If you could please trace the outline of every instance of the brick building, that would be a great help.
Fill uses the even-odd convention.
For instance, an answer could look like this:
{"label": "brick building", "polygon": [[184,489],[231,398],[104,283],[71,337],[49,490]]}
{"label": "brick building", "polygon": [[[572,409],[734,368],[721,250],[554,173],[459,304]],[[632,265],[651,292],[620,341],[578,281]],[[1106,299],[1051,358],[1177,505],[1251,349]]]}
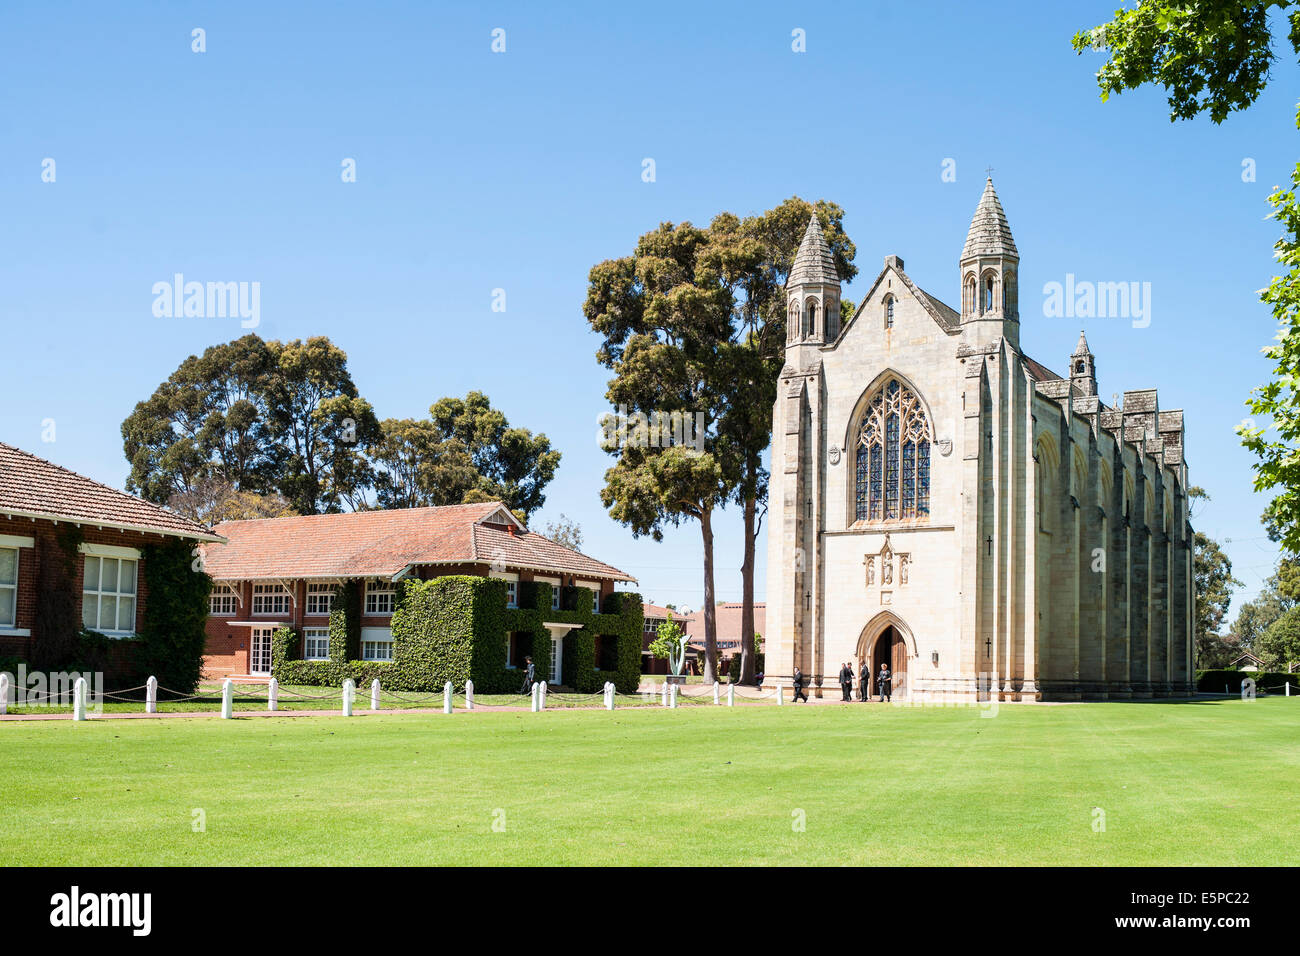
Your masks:
{"label": "brick building", "polygon": [[148,596],[143,567],[145,547],[171,539],[215,543],[224,540],[212,530],[164,508],[99,483],[15,447],[0,442],[0,654],[29,661],[40,658],[41,643],[72,636],[52,633],[57,628],[97,631],[113,639],[129,640],[142,629]]}
{"label": "brick building", "polygon": [[[722,602],[715,606],[715,622],[717,650],[720,669],[725,673],[732,657],[741,654],[741,625],[744,605],[740,602]],[[701,659],[704,655],[705,637],[704,615],[702,610],[688,615],[683,622],[683,630],[690,636],[690,645]],[[766,603],[754,602],[753,609],[755,635],[764,635],[766,626]]]}
{"label": "brick building", "polygon": [[[329,615],[336,590],[346,582],[361,581],[363,598],[360,647],[362,660],[391,661],[393,641],[390,627],[397,581],[407,577],[427,579],[449,575],[471,575],[500,578],[507,582],[507,607],[512,607],[519,582],[538,581],[553,585],[557,611],[560,587],[590,587],[597,608],[618,582],[634,582],[625,572],[529,531],[501,502],[224,522],[214,530],[228,542],[204,548],[205,566],[213,580],[204,675],[270,677],[273,633],[286,625],[301,635],[304,660],[324,660],[329,654]],[[538,676],[558,683],[562,665],[563,638],[570,626],[550,624],[552,673]],[[522,663],[512,641],[507,657],[508,668]]]}

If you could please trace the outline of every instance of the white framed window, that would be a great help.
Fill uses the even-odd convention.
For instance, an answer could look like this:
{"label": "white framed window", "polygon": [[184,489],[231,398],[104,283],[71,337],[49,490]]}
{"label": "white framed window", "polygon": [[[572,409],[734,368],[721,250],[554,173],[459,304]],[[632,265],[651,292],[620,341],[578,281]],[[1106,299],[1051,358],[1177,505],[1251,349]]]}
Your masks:
{"label": "white framed window", "polygon": [[551,610],[556,611],[560,610],[560,591],[561,583],[560,579],[543,577],[538,577],[534,579],[541,583],[549,584],[552,589],[550,606]]}
{"label": "white framed window", "polygon": [[384,627],[361,628],[361,639],[362,659],[369,661],[393,661],[393,642],[391,629]]}
{"label": "white framed window", "polygon": [[309,616],[328,616],[331,612],[336,590],[336,585],[327,583],[309,583],[307,586],[305,614]]}
{"label": "white framed window", "polygon": [[135,620],[138,559],[87,553],[84,558],[83,577],[83,626],[87,629],[114,636],[128,635],[135,633]]}
{"label": "white framed window", "polygon": [[252,615],[285,615],[290,613],[291,597],[286,587],[281,584],[255,584],[253,588]]}
{"label": "white framed window", "polygon": [[214,583],[209,600],[209,616],[232,616],[236,613],[238,606],[238,598],[236,590],[232,585],[220,583]]}
{"label": "white framed window", "polygon": [[591,589],[593,606],[592,607],[593,613],[600,613],[600,587],[599,583],[591,581],[577,581],[577,586]]}
{"label": "white framed window", "polygon": [[365,604],[365,615],[392,615],[395,602],[395,584],[390,581],[372,581],[366,583]]}
{"label": "white framed window", "polygon": [[19,562],[19,548],[0,547],[0,628],[15,628],[17,623],[16,613],[17,605],[17,593]]}
{"label": "white framed window", "polygon": [[304,628],[303,632],[304,644],[304,659],[311,661],[321,661],[329,659],[329,645],[330,637],[328,628]]}
{"label": "white framed window", "polygon": [[507,572],[490,572],[490,577],[505,580],[507,589],[506,602],[506,608],[518,608],[518,574]]}

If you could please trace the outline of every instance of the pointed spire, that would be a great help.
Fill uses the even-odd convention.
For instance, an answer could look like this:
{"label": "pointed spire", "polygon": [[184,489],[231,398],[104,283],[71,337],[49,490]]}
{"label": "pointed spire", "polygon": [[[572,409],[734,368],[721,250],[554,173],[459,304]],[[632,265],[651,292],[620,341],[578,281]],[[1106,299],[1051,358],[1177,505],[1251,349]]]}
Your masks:
{"label": "pointed spire", "polygon": [[817,216],[813,212],[797,253],[786,285],[804,283],[838,283],[839,279],[833,256],[822,232]]}
{"label": "pointed spire", "polygon": [[970,258],[988,256],[999,256],[1018,260],[1018,254],[1008,222],[997,195],[990,177],[987,181],[970,226],[961,258],[965,260]]}
{"label": "pointed spire", "polygon": [[1090,350],[1083,330],[1081,330],[1080,337],[1072,355],[1076,356],[1091,355]]}

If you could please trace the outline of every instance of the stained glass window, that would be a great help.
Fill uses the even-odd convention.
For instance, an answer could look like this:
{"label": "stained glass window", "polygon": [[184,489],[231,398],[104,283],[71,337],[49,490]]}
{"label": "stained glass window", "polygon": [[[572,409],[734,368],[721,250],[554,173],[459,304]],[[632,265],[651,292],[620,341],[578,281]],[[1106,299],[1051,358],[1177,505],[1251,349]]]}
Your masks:
{"label": "stained glass window", "polygon": [[855,506],[856,514],[860,517],[866,514],[868,505],[868,466],[869,458],[868,449],[864,446],[860,445],[857,452],[856,461],[855,491],[856,497]]}
{"label": "stained glass window", "polygon": [[859,428],[855,476],[855,519],[871,521],[905,519],[928,516],[930,493],[930,429],[923,408],[913,392],[895,379],[890,379],[868,404]]}

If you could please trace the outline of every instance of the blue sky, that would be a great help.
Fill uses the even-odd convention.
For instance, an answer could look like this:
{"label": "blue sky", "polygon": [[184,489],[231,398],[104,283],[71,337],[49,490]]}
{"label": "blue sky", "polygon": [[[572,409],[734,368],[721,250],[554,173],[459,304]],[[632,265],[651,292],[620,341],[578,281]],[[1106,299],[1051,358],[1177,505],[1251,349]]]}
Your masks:
{"label": "blue sky", "polygon": [[[629,252],[638,236],[663,221],[707,222],[717,211],[759,212],[794,194],[841,203],[863,275],[844,295],[857,299],[887,254],[899,254],[920,286],[957,305],[957,258],[989,164],[1021,252],[1022,347],[1036,359],[1063,371],[1081,323],[1041,315],[1042,285],[1071,273],[1085,280],[1151,282],[1152,324],[1142,330],[1119,318],[1087,322],[1102,394],[1158,386],[1162,408],[1185,408],[1190,473],[1214,497],[1195,523],[1225,545],[1249,596],[1277,557],[1257,521],[1265,501],[1251,492],[1250,460],[1232,435],[1248,393],[1269,371],[1258,350],[1274,337],[1274,323],[1255,295],[1274,272],[1266,196],[1296,162],[1295,64],[1281,63],[1260,103],[1216,128],[1207,120],[1170,124],[1162,93],[1149,89],[1100,103],[1093,76],[1101,57],[1071,52],[1071,33],[1110,18],[1115,1],[1040,4],[660,3],[656,4],[220,3],[49,4],[8,1],[0,12],[0,316],[5,364],[0,438],[120,488],[126,476],[119,424],[186,356],[243,334],[237,319],[155,319],[151,286],[179,272],[196,281],[260,281],[263,337],[329,336],[349,353],[352,376],[382,416],[423,416],[432,400],[481,388],[517,424],[546,432],[565,457],[535,527],[563,512],[582,523],[588,551],[637,575],[647,599],[698,606],[702,595],[698,526],[685,525],[659,544],[633,537],[605,515],[597,497],[608,460],[594,442],[607,378],[580,310],[590,265]],[[739,600],[740,514],[717,522],[718,597]],[[356,159],[357,183],[341,182],[343,159]],[[490,51],[492,29],[506,30],[506,53]],[[490,311],[494,288],[506,289],[506,313]],[[206,53],[191,52],[193,28],[206,30]],[[56,160],[56,183],[41,182],[43,159]],[[806,53],[791,52],[793,29],[806,31]],[[42,420],[55,419],[56,442],[42,442]],[[641,181],[645,157],[656,160],[656,182]],[[956,160],[956,182],[941,180],[944,159]],[[1242,160],[1254,160],[1256,181],[1242,182]]]}

